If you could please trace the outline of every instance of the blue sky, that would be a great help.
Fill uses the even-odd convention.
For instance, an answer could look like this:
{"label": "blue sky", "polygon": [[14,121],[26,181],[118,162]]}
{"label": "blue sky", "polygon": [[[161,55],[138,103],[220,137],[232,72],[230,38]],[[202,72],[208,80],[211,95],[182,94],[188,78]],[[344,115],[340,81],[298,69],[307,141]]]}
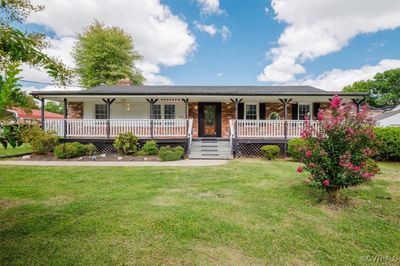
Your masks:
{"label": "blue sky", "polygon": [[[255,0],[246,1],[234,0],[153,0],[117,1],[105,0],[101,5],[94,0],[76,1],[72,5],[66,1],[33,1],[46,4],[46,11],[34,15],[21,27],[46,33],[53,46],[48,53],[62,59],[72,68],[74,63],[70,55],[75,33],[91,23],[95,18],[109,25],[120,26],[133,36],[137,48],[144,56],[144,61],[138,64],[149,84],[241,85],[306,84],[329,90],[336,90],[357,80],[370,78],[377,72],[400,66],[400,8],[399,1],[391,0],[382,0],[378,6],[374,0],[355,0],[350,3],[344,0],[329,0],[316,2],[309,0]],[[49,81],[42,73],[27,69],[25,78],[30,80]],[[26,83],[23,85],[38,88],[46,86]]]}

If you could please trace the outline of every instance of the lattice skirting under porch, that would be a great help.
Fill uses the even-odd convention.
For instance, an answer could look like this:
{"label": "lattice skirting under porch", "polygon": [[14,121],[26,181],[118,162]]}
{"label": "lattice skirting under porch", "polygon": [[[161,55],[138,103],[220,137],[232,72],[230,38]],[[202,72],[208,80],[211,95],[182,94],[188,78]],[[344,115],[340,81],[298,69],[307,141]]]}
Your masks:
{"label": "lattice skirting under porch", "polygon": [[280,149],[280,156],[286,156],[287,142],[286,140],[236,140],[234,146],[234,154],[236,158],[263,158],[263,154],[260,148],[266,145],[275,145],[279,147]]}
{"label": "lattice skirting under porch", "polygon": [[[116,149],[113,146],[114,139],[61,139],[60,141],[61,143],[70,142],[79,142],[85,144],[91,143],[95,145],[99,153],[111,154],[116,153]],[[180,140],[175,140],[163,139],[161,140],[156,140],[157,144],[158,147],[167,146],[173,147],[180,146],[184,148],[187,153],[187,147],[188,141],[184,139]],[[147,140],[148,139],[140,139],[138,145],[139,150]]]}

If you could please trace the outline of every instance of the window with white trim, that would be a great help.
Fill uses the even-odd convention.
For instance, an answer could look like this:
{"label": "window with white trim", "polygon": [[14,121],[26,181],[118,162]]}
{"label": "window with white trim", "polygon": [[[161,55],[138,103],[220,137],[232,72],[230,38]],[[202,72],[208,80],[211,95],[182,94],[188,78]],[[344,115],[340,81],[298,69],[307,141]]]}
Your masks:
{"label": "window with white trim", "polygon": [[245,119],[248,120],[257,120],[257,104],[245,104]]}
{"label": "window with white trim", "polygon": [[307,118],[309,119],[311,116],[311,105],[309,104],[299,104],[298,107],[298,119],[301,120],[305,120]]}
{"label": "window with white trim", "polygon": [[158,105],[154,104],[152,108],[152,112],[151,117],[153,119],[160,119],[162,118],[161,109],[161,105]]}
{"label": "window with white trim", "polygon": [[175,119],[175,105],[171,104],[165,104],[164,107],[164,119]]}
{"label": "window with white trim", "polygon": [[95,119],[107,119],[107,108],[106,104],[96,104],[95,107]]}

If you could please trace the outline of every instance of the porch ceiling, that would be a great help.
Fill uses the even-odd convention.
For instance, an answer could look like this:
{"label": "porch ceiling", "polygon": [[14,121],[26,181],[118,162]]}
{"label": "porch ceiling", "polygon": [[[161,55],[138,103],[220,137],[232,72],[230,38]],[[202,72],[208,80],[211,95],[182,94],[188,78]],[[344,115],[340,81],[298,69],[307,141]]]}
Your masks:
{"label": "porch ceiling", "polygon": [[211,98],[214,101],[228,101],[232,98],[241,98],[248,100],[259,100],[266,101],[267,99],[274,100],[281,98],[299,98],[304,99],[309,98],[314,100],[317,97],[322,97],[322,99],[327,99],[337,94],[343,97],[356,98],[361,98],[367,95],[364,93],[349,93],[325,91],[311,86],[185,86],[99,86],[92,89],[76,91],[35,91],[30,94],[36,97],[57,100],[65,98],[90,98],[92,97],[99,98],[187,98],[193,101],[210,101]]}
{"label": "porch ceiling", "polygon": [[[191,102],[231,102],[231,99],[243,99],[244,102],[280,102],[280,99],[292,99],[292,102],[328,102],[334,95],[301,95],[303,96],[295,95],[271,96],[267,95],[263,96],[247,96],[229,95],[225,96],[211,95],[204,96],[182,95],[149,95],[145,96],[129,95],[53,95],[41,95],[37,97],[59,102],[63,102],[64,98],[68,98],[68,101],[90,102],[103,103],[102,99],[107,98],[116,99],[116,102],[124,101],[133,103],[138,102],[147,102],[146,99],[157,99],[161,102],[183,102],[182,99],[187,99]],[[341,95],[342,99],[349,101],[352,99],[360,99],[364,96],[357,96]]]}

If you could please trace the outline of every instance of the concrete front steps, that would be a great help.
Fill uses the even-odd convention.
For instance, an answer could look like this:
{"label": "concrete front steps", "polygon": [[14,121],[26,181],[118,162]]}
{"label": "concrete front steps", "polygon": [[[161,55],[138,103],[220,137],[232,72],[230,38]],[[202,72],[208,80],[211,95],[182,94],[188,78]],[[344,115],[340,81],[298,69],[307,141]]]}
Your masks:
{"label": "concrete front steps", "polygon": [[229,140],[208,138],[199,139],[193,140],[189,156],[189,159],[232,159],[233,157],[231,153],[231,149]]}

